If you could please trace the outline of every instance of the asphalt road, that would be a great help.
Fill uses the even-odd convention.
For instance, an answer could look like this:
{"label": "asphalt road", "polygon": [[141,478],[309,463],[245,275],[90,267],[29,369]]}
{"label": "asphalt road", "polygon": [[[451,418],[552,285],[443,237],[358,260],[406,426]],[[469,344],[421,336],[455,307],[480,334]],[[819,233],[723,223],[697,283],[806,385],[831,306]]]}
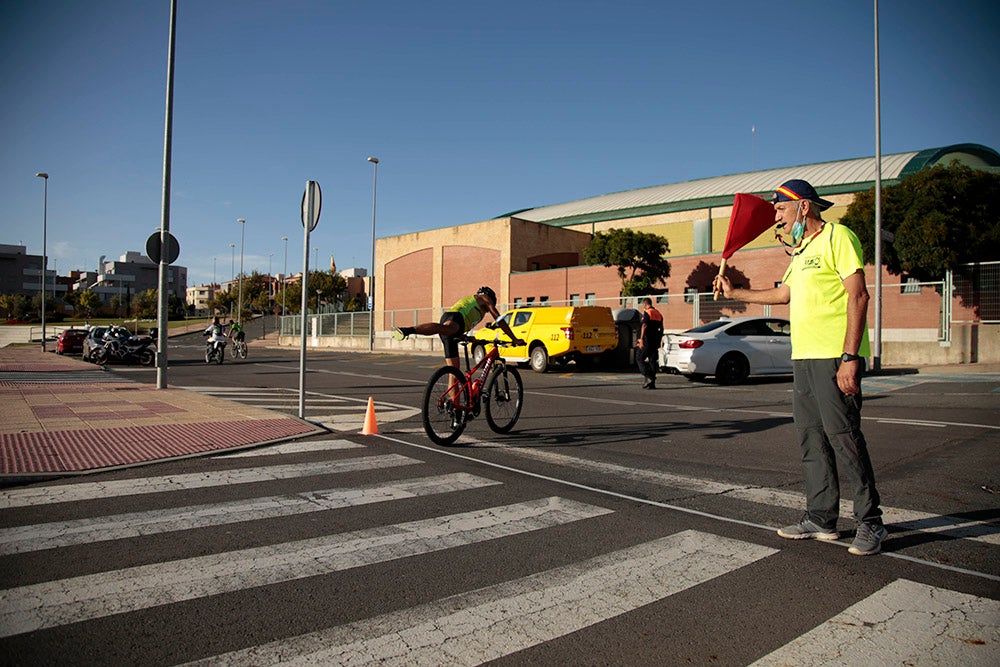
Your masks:
{"label": "asphalt road", "polygon": [[[73,534],[100,519],[102,527],[69,543],[3,556],[8,582],[22,598],[6,596],[15,613],[0,614],[3,645],[15,665],[44,662],[174,664],[226,654],[229,662],[263,664],[282,654],[318,653],[317,663],[342,664],[351,656],[392,664],[700,664],[997,664],[1000,654],[999,376],[886,375],[865,380],[864,424],[891,533],[882,555],[864,558],[846,553],[852,534],[849,501],[841,518],[842,543],[796,542],[779,539],[773,529],[797,520],[802,510],[801,477],[790,414],[791,378],[775,378],[731,388],[660,375],[656,391],[645,391],[632,369],[534,373],[524,368],[525,408],[512,434],[497,436],[480,416],[452,449],[436,447],[423,433],[418,412],[425,380],[441,362],[437,357],[308,351],[305,418],[328,425],[332,434],[303,450],[269,448],[243,456],[198,459],[92,476],[77,502],[55,501],[4,509],[3,527],[49,526],[54,536]],[[299,352],[250,347],[249,359],[205,366],[197,335],[171,342],[169,384],[296,414],[298,406]],[[53,585],[72,599],[54,611],[30,606]],[[358,436],[368,398],[374,398],[380,435]],[[155,382],[155,370],[114,369],[136,380]],[[295,509],[266,509],[302,497]],[[431,492],[406,486],[432,479]]]}

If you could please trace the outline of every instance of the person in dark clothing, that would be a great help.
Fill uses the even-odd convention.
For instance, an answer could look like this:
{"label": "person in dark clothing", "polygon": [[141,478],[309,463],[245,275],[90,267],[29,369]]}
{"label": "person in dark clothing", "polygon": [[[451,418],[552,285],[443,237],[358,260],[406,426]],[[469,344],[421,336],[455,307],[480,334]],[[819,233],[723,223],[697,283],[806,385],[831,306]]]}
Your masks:
{"label": "person in dark clothing", "polygon": [[659,349],[662,341],[663,331],[663,316],[654,306],[651,298],[647,297],[641,300],[642,316],[641,327],[637,344],[636,359],[639,370],[645,380],[642,389],[655,389],[655,382],[659,361]]}

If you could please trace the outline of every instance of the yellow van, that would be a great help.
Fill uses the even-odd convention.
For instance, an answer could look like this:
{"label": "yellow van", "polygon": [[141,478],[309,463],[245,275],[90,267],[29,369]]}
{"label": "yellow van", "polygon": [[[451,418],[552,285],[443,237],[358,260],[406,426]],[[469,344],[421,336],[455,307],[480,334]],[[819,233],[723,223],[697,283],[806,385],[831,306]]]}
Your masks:
{"label": "yellow van", "polygon": [[[509,361],[528,362],[533,370],[541,373],[546,371],[551,362],[564,363],[570,361],[585,364],[597,359],[600,355],[617,347],[617,329],[610,308],[593,306],[577,306],[573,307],[528,307],[511,310],[502,315],[516,336],[527,342],[526,346],[502,348],[501,355]],[[497,330],[496,323],[490,323],[474,334],[478,340],[491,341],[499,334],[502,339],[507,337]],[[474,343],[473,355],[477,362],[485,355],[485,344]]]}

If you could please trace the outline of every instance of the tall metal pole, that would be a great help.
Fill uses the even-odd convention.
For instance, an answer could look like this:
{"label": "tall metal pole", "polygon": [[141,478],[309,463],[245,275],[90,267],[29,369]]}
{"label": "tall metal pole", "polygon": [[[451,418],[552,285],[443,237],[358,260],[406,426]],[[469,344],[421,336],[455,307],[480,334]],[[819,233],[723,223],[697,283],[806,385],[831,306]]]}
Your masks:
{"label": "tall metal pole", "polygon": [[[308,260],[309,250],[309,227],[304,227],[304,234],[303,255],[301,285],[301,302],[300,319],[301,323],[300,350],[299,404],[298,409],[298,418],[305,419],[305,398],[306,384],[305,371],[307,354],[306,337],[306,326],[308,319],[308,278],[309,264]],[[307,202],[307,208],[312,209],[312,200],[310,196]]]}
{"label": "tall metal pole", "polygon": [[288,237],[286,236],[281,238],[284,242],[284,263],[282,283],[282,306],[281,313],[284,317],[286,313],[285,306],[285,295],[287,283],[287,263],[288,241]]}
{"label": "tall metal pole", "polygon": [[162,185],[162,207],[160,233],[161,256],[159,262],[158,285],[157,350],[156,356],[157,378],[157,389],[167,389],[168,289],[169,265],[167,261],[170,235],[169,231],[170,213],[173,98],[175,41],[177,1],[171,0],[171,7],[168,46],[167,82],[165,110],[164,155]]}
{"label": "tall metal pole", "polygon": [[246,218],[238,218],[237,222],[241,223],[241,256],[238,293],[237,314],[236,321],[242,325],[241,308],[242,310],[242,288],[244,268],[244,251],[245,229]]}
{"label": "tall metal pole", "polygon": [[43,194],[43,247],[41,279],[40,283],[41,287],[41,319],[42,335],[41,346],[42,352],[46,352],[46,295],[47,273],[47,189],[48,173],[40,172],[34,176],[44,179]]}
{"label": "tall metal pole", "polygon": [[268,270],[268,292],[269,300],[273,295],[272,265],[273,252],[268,255],[269,259]]}
{"label": "tall metal pole", "polygon": [[370,303],[369,312],[369,349],[373,352],[374,342],[375,290],[375,233],[377,190],[377,174],[379,159],[376,157],[368,157],[366,160],[374,164],[373,181],[372,226],[371,257],[369,284],[369,299]]}
{"label": "tall metal pole", "polygon": [[874,0],[874,51],[875,73],[875,146],[876,151],[875,160],[875,238],[874,243],[875,285],[873,370],[881,370],[882,344],[882,222],[881,206],[882,202],[881,165],[880,88],[878,0]]}

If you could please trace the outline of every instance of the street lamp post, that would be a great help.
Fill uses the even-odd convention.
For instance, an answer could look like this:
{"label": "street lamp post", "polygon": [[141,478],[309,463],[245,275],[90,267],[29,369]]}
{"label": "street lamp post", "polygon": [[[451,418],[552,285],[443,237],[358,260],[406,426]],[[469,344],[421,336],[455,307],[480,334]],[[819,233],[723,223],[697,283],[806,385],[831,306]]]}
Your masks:
{"label": "street lamp post", "polygon": [[41,317],[42,335],[41,348],[44,353],[46,350],[46,293],[47,271],[47,187],[48,173],[40,172],[34,176],[44,179],[43,212],[43,250],[42,263],[41,286]]}
{"label": "street lamp post", "polygon": [[[236,276],[235,271],[235,243],[230,243],[229,246],[231,249],[231,279],[229,287],[227,291],[231,294],[231,283],[235,280]],[[232,316],[233,309],[231,301],[230,312],[230,316]]]}
{"label": "street lamp post", "polygon": [[314,270],[318,271],[318,247],[314,247],[313,249],[314,253]]}
{"label": "street lamp post", "polygon": [[284,263],[282,285],[282,307],[281,312],[283,317],[285,314],[285,296],[287,281],[287,260],[288,238],[289,237],[285,236],[281,238],[284,242]]}
{"label": "street lamp post", "polygon": [[371,257],[369,284],[369,349],[373,352],[374,342],[374,324],[375,302],[375,228],[376,217],[377,173],[379,158],[371,156],[366,159],[374,165],[373,180],[372,226]]}
{"label": "street lamp post", "polygon": [[246,218],[238,218],[237,222],[241,223],[241,257],[238,292],[237,315],[237,322],[242,325],[241,311],[242,307],[242,287],[244,267],[244,251],[245,229]]}
{"label": "street lamp post", "polygon": [[272,268],[272,264],[273,252],[268,255],[269,259],[268,272],[268,294],[269,298],[273,297],[273,293]]}

